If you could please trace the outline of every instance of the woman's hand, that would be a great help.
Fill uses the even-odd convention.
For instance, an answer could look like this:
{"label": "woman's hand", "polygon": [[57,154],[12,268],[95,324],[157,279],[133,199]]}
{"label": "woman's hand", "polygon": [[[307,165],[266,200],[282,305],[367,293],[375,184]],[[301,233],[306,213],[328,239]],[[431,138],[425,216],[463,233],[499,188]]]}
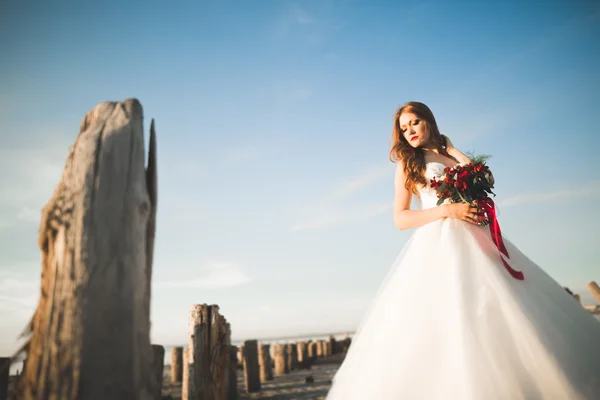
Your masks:
{"label": "woman's hand", "polygon": [[443,134],[441,134],[442,137],[445,142],[446,150],[448,152],[455,148],[449,137]]}
{"label": "woman's hand", "polygon": [[481,221],[485,220],[485,214],[479,210],[477,206],[472,206],[468,203],[453,203],[443,205],[444,209],[444,216],[447,218],[451,218],[463,220],[480,226]]}

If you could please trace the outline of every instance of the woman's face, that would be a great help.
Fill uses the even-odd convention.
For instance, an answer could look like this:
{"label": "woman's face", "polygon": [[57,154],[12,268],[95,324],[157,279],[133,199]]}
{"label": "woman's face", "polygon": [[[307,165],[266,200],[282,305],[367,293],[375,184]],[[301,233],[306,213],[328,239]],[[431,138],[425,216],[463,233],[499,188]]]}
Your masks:
{"label": "woman's face", "polygon": [[399,118],[400,130],[405,139],[412,147],[416,148],[427,144],[430,138],[430,134],[425,122],[414,114],[409,112],[405,113],[402,113]]}

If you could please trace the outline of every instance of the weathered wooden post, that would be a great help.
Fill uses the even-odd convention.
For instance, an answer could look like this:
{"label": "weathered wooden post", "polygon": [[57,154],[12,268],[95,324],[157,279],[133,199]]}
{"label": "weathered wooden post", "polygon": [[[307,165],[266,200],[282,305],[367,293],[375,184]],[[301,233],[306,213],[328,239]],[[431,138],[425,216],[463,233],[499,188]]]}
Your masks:
{"label": "weathered wooden post", "polygon": [[588,283],[587,287],[596,300],[600,302],[600,286],[594,281],[592,281]]}
{"label": "weathered wooden post", "polygon": [[317,340],[317,356],[320,358],[325,356],[324,347],[325,340]]}
{"label": "weathered wooden post", "polygon": [[271,366],[270,348],[269,344],[261,344],[259,346],[258,359],[259,357],[260,379],[261,382],[265,382],[273,379],[273,370]]}
{"label": "weathered wooden post", "polygon": [[310,366],[310,361],[308,355],[308,345],[309,343],[305,341],[301,342],[297,342],[297,356],[298,368],[309,368]]}
{"label": "weathered wooden post", "polygon": [[182,360],[183,364],[182,379],[182,390],[181,392],[182,396],[182,400],[186,400],[190,399],[190,363],[189,358],[190,348],[184,348],[183,353]]}
{"label": "weathered wooden post", "polygon": [[328,358],[326,357],[331,357],[332,353],[332,347],[330,342],[328,341],[323,341],[323,357]]}
{"label": "weathered wooden post", "polygon": [[162,345],[152,345],[153,353],[153,373],[155,378],[156,384],[154,388],[154,394],[153,398],[157,400],[162,400],[162,386],[163,380],[164,364],[165,350]]}
{"label": "weathered wooden post", "polygon": [[288,371],[292,371],[297,369],[298,360],[297,359],[297,349],[295,344],[293,343],[288,343],[285,345],[287,356],[287,367]]}
{"label": "weathered wooden post", "polygon": [[287,355],[286,345],[282,344],[276,344],[273,346],[274,354],[275,376],[281,376],[286,374],[290,372],[288,368]]}
{"label": "weathered wooden post", "polygon": [[15,397],[23,400],[45,398],[92,400],[99,399],[145,399],[153,397],[155,384],[152,369],[152,350],[150,342],[150,294],[157,199],[156,137],[152,120],[147,169],[145,159],[142,105],[135,98],[121,102],[102,102],[87,113],[80,125],[80,131],[69,153],[60,182],[42,212],[38,240],[42,258],[41,291],[37,307],[27,329],[29,337],[23,348],[29,360],[15,387]]}
{"label": "weathered wooden post", "polygon": [[183,347],[174,347],[171,351],[171,382],[173,383],[182,382],[183,374]]}
{"label": "weathered wooden post", "polygon": [[312,362],[313,364],[317,357],[318,351],[317,349],[318,345],[316,342],[310,341],[308,343],[308,356],[311,360],[311,364]]}
{"label": "weathered wooden post", "polygon": [[202,304],[192,307],[192,322],[196,321],[200,322],[193,327],[193,360],[190,364],[190,387],[193,380],[193,388],[189,398],[202,400],[219,399],[227,399],[229,387],[228,383],[230,355],[231,355],[229,333],[225,318],[219,314],[219,306]]}
{"label": "weathered wooden post", "polygon": [[9,357],[0,357],[0,400],[7,400],[8,398],[9,374],[10,370],[11,360]]}
{"label": "weathered wooden post", "polygon": [[247,392],[250,393],[259,391],[261,387],[260,380],[258,352],[257,340],[247,340],[243,342],[243,355],[244,377]]}

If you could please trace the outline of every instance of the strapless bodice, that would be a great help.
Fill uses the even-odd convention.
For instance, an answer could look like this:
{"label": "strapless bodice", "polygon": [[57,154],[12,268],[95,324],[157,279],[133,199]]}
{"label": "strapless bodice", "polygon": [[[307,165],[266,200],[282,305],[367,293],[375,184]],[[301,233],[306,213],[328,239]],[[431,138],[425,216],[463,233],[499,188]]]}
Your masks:
{"label": "strapless bodice", "polygon": [[442,175],[446,166],[438,162],[427,162],[426,165],[425,177],[427,181],[427,186],[420,189],[419,193],[422,206],[422,209],[434,208],[437,204],[438,198],[435,190],[431,188],[430,184],[430,180],[434,177],[438,177]]}

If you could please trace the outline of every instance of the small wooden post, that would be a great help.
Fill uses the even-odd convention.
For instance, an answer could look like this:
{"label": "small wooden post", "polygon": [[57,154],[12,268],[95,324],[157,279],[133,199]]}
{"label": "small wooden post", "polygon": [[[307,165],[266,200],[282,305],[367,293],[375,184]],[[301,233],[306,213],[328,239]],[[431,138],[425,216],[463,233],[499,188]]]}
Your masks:
{"label": "small wooden post", "polygon": [[9,382],[10,362],[12,360],[8,357],[0,357],[0,400],[8,400],[8,389]]}
{"label": "small wooden post", "polygon": [[289,343],[285,345],[287,356],[287,367],[288,371],[292,371],[297,369],[298,360],[297,359],[297,348],[295,344],[293,343]]}
{"label": "small wooden post", "polygon": [[246,389],[248,393],[257,392],[261,389],[260,379],[258,353],[258,347],[257,340],[247,340],[243,342],[243,355],[244,377]]}
{"label": "small wooden post", "polygon": [[298,364],[298,368],[307,368],[310,366],[310,362],[308,358],[308,343],[304,341],[305,342],[298,342],[297,345]]}
{"label": "small wooden post", "polygon": [[25,400],[38,398],[83,400],[152,398],[155,384],[152,372],[152,350],[150,340],[150,308],[152,267],[157,197],[156,137],[152,120],[147,168],[145,164],[143,108],[137,99],[128,99],[122,102],[102,102],[87,113],[81,122],[79,134],[69,151],[61,179],[41,214],[38,239],[41,256],[41,289],[37,307],[27,329],[28,340],[25,346],[28,361],[13,391],[13,397]]}
{"label": "small wooden post", "polygon": [[190,400],[189,393],[190,395],[190,390],[189,386],[190,378],[189,348],[184,348],[183,351],[182,361],[183,365],[182,378],[182,400]]}
{"label": "small wooden post", "polygon": [[318,343],[313,341],[310,341],[308,344],[308,355],[311,361],[311,363],[314,363],[318,356],[317,357],[318,351]]}
{"label": "small wooden post", "polygon": [[323,341],[323,356],[326,357],[331,357],[332,355],[332,349],[331,342],[327,341]]}
{"label": "small wooden post", "polygon": [[162,386],[163,380],[164,364],[165,350],[162,345],[152,345],[153,353],[153,372],[155,379],[154,395],[154,399],[158,400],[162,400]]}
{"label": "small wooden post", "polygon": [[320,357],[324,357],[324,340],[317,340],[317,357],[322,358]]}
{"label": "small wooden post", "polygon": [[274,354],[275,376],[281,376],[289,373],[288,365],[287,360],[287,355],[286,346],[282,344],[276,344],[273,346]]}
{"label": "small wooden post", "polygon": [[594,281],[592,281],[588,283],[587,287],[596,300],[600,302],[600,286]]}
{"label": "small wooden post", "polygon": [[334,336],[332,335],[330,335],[329,339],[330,347],[329,345],[330,349],[331,355],[333,355],[337,353],[337,342]]}
{"label": "small wooden post", "polygon": [[270,348],[269,344],[260,344],[259,347],[259,354],[258,352],[259,357],[260,377],[261,382],[265,382],[273,379],[273,370],[271,366]]}
{"label": "small wooden post", "polygon": [[183,347],[173,347],[171,353],[171,382],[174,383],[182,382],[183,366]]}

